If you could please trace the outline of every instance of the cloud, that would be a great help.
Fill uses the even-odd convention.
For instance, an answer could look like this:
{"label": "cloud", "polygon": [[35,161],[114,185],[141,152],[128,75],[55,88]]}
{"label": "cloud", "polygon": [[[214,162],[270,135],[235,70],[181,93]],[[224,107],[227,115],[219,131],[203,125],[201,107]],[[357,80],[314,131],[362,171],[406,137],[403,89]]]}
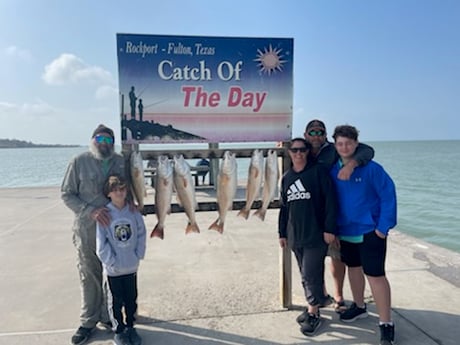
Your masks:
{"label": "cloud", "polygon": [[112,86],[104,85],[105,86],[98,87],[95,95],[96,99],[101,100],[110,99],[115,98],[118,94],[118,90],[117,88]]}
{"label": "cloud", "polygon": [[18,58],[24,61],[28,62],[32,62],[33,60],[32,54],[27,50],[26,49],[22,49],[16,46],[10,46],[5,49],[5,51],[6,55],[11,57],[14,58]]}
{"label": "cloud", "polygon": [[5,119],[12,115],[16,116],[18,114],[33,118],[37,116],[46,116],[54,114],[58,111],[47,103],[41,100],[37,100],[36,102],[32,103],[17,104],[5,102],[0,102],[0,116],[5,116]]}
{"label": "cloud", "polygon": [[7,111],[14,110],[16,107],[16,105],[12,103],[4,102],[0,102],[0,114],[1,114],[5,112],[9,112]]}
{"label": "cloud", "polygon": [[45,70],[41,78],[49,85],[61,85],[71,83],[89,82],[96,83],[103,83],[114,84],[113,78],[109,72],[100,67],[87,65],[83,60],[72,54],[63,53],[49,64],[45,66]]}

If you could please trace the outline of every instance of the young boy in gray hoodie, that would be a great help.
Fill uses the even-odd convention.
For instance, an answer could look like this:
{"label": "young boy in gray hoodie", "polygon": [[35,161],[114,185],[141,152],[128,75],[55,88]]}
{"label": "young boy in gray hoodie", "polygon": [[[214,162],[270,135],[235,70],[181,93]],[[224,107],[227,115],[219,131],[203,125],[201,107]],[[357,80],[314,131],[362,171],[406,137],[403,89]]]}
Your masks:
{"label": "young boy in gray hoodie", "polygon": [[[111,200],[107,205],[111,218],[110,226],[104,226],[97,222],[96,246],[98,256],[101,261],[108,280],[109,291],[108,298],[108,306],[113,328],[115,332],[114,343],[118,345],[140,345],[142,341],[134,327],[135,316],[137,309],[137,272],[140,260],[144,258],[146,247],[146,228],[141,214],[131,205],[126,201],[127,193],[127,183],[121,176],[111,175],[104,186],[104,193]],[[124,319],[122,310],[123,306],[126,319]]]}

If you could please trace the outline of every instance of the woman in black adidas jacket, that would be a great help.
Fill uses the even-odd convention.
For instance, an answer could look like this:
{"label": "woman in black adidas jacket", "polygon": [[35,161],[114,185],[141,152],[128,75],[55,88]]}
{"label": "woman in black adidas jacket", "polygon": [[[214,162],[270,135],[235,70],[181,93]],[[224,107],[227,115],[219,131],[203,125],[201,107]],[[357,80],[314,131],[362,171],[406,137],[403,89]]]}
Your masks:
{"label": "woman in black adidas jacket", "polygon": [[309,308],[297,318],[303,334],[308,335],[313,335],[321,324],[321,320],[319,316],[319,306],[327,303],[324,293],[324,262],[327,251],[327,246],[335,240],[337,208],[336,194],[328,173],[321,165],[313,163],[309,156],[311,145],[303,138],[297,138],[290,140],[289,153],[292,163],[291,169],[284,174],[281,183],[281,204],[279,216],[279,241],[282,248],[289,247],[295,255],[301,273],[302,283]]}

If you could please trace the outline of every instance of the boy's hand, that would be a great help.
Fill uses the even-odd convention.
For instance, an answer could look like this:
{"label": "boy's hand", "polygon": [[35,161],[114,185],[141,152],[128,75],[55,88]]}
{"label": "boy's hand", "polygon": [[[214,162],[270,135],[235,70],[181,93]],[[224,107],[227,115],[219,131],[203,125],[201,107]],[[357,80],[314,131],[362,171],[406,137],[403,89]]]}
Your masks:
{"label": "boy's hand", "polygon": [[386,237],[386,235],[381,232],[377,229],[375,229],[375,232],[378,237],[382,239],[385,239]]}

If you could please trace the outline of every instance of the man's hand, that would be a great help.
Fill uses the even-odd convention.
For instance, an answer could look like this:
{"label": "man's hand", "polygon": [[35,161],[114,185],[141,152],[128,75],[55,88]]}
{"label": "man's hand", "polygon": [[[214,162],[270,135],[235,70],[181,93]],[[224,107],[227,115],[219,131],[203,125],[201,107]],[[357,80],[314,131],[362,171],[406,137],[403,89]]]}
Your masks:
{"label": "man's hand", "polygon": [[287,246],[287,239],[285,238],[279,238],[279,243],[281,248],[286,248]]}
{"label": "man's hand", "polygon": [[357,161],[353,159],[352,159],[340,169],[337,176],[340,180],[349,180],[356,166],[357,167],[359,165]]}
{"label": "man's hand", "polygon": [[111,221],[108,208],[104,207],[100,207],[102,208],[95,209],[91,214],[91,218],[97,222],[104,226],[109,226]]}
{"label": "man's hand", "polygon": [[138,211],[142,213],[143,209],[143,208],[141,209],[139,205],[138,205],[132,200],[128,200],[127,202],[129,206],[129,210],[134,213],[134,212]]}
{"label": "man's hand", "polygon": [[334,234],[325,232],[323,234],[324,241],[328,244],[332,244],[335,240],[336,236]]}
{"label": "man's hand", "polygon": [[334,247],[338,250],[340,250],[340,240],[338,236],[335,236],[335,238],[333,242],[331,243],[329,244]]}

